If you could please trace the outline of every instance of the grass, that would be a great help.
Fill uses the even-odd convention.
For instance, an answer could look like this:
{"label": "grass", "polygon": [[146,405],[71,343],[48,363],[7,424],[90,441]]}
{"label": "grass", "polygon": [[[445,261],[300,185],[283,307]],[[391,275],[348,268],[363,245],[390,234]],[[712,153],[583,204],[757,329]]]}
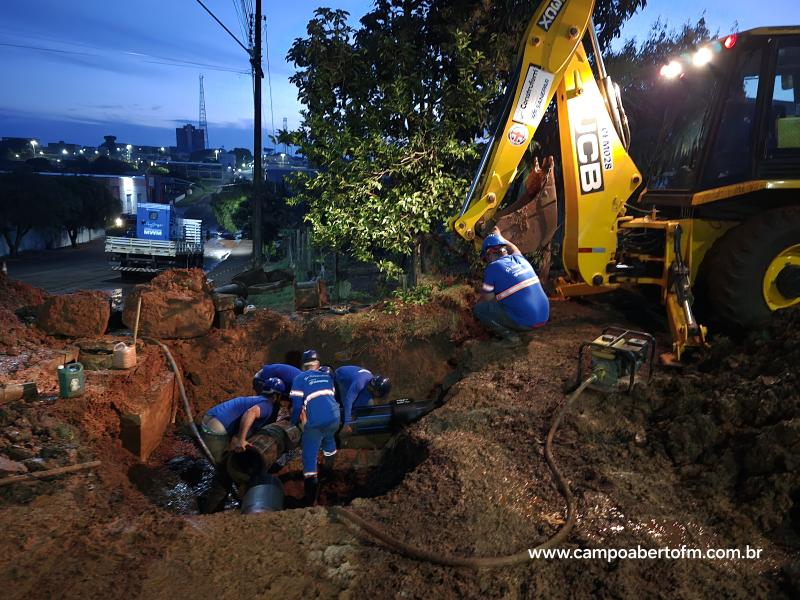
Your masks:
{"label": "grass", "polygon": [[279,289],[265,293],[259,294],[252,294],[248,296],[247,302],[254,305],[258,308],[266,308],[283,312],[290,312],[294,310],[294,290],[292,286],[286,286]]}

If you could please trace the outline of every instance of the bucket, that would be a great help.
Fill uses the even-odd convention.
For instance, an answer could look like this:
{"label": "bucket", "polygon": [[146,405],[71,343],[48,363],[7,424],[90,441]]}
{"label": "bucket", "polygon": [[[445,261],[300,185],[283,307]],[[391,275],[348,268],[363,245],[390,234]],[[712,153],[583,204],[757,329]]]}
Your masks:
{"label": "bucket", "polygon": [[63,398],[67,398],[76,397],[82,395],[85,389],[85,375],[82,363],[76,362],[57,367],[60,395]]}
{"label": "bucket", "polygon": [[124,342],[119,342],[113,347],[112,364],[112,369],[129,369],[135,367],[137,361],[135,344],[128,347]]}

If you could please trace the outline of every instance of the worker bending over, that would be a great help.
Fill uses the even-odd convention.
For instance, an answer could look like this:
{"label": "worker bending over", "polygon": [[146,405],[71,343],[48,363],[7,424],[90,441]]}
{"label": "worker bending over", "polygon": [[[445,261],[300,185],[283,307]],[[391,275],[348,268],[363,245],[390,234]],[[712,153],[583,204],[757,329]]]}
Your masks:
{"label": "worker bending over", "polygon": [[520,343],[520,338],[516,332],[529,331],[545,324],[549,317],[549,301],[532,266],[513,243],[504,238],[496,227],[483,241],[481,255],[487,263],[485,270],[481,296],[482,300],[473,309],[474,316],[489,329],[501,337],[513,343]]}
{"label": "worker bending over", "polygon": [[291,365],[278,363],[264,365],[253,378],[253,387],[256,393],[260,394],[265,382],[270,378],[274,377],[280,379],[283,383],[286,389],[287,397],[291,390],[291,386],[296,376],[303,372],[299,369]]}
{"label": "worker bending over", "polygon": [[384,398],[390,390],[391,384],[388,378],[373,374],[367,369],[357,366],[343,366],[335,370],[334,380],[338,397],[342,404],[344,411],[343,425],[342,432],[350,433],[353,420],[352,415],[353,409],[374,404],[374,398]]}
{"label": "worker bending over", "polygon": [[307,350],[303,355],[303,372],[294,379],[290,395],[292,403],[291,423],[302,427],[302,456],[304,479],[305,500],[308,505],[314,505],[317,500],[319,485],[317,466],[319,449],[322,448],[326,469],[332,469],[336,451],[335,435],[340,425],[340,410],[335,398],[333,379],[330,374],[318,370],[320,366],[318,354],[313,350]]}
{"label": "worker bending over", "polygon": [[276,420],[281,402],[287,399],[285,395],[286,387],[279,378],[270,378],[263,382],[260,395],[256,396],[237,397],[214,406],[203,416],[200,428],[201,437],[212,454],[216,467],[214,481],[208,493],[197,501],[202,513],[216,512],[224,506],[224,502],[232,488],[232,482],[225,469],[228,453],[244,451],[247,446],[247,438],[251,433]]}

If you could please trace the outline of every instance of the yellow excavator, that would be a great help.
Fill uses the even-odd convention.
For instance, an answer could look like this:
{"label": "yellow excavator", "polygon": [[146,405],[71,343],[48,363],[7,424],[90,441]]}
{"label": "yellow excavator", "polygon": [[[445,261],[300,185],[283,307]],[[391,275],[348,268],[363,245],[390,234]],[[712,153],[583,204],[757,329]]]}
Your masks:
{"label": "yellow excavator", "polygon": [[508,87],[503,110],[459,214],[448,222],[458,235],[477,244],[495,225],[527,253],[549,242],[562,219],[557,209],[552,164],[536,164],[525,182],[525,189],[544,189],[531,200],[508,197],[523,169],[521,163],[550,103],[555,96],[564,188],[562,257],[567,276],[554,281],[557,293],[564,297],[599,293],[630,286],[657,286],[666,309],[677,360],[687,348],[706,346],[706,327],[698,322],[693,311],[693,293],[702,292],[715,317],[745,328],[763,323],[771,312],[800,303],[800,27],[757,28],[712,41],[662,67],[660,74],[669,92],[657,154],[645,178],[628,153],[631,135],[619,88],[607,75],[592,21],[594,0],[543,0],[530,21],[521,44],[516,75]]}

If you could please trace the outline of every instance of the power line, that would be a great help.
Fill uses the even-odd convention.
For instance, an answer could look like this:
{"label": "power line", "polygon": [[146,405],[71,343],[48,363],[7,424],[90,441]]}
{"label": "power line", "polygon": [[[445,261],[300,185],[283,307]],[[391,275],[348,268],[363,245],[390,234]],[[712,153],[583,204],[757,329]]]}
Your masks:
{"label": "power line", "polygon": [[223,28],[237,43],[243,49],[250,55],[250,50],[246,47],[244,45],[214,14],[211,10],[207,8],[205,4],[200,0],[196,0],[197,3]]}
{"label": "power line", "polygon": [[[240,74],[248,74],[249,71],[213,64],[135,52],[127,51],[116,51],[125,55],[139,59],[146,63],[183,67],[204,67],[213,70],[237,73]],[[8,42],[0,42],[0,46],[32,50],[51,53],[89,57],[102,60],[108,58],[107,54],[102,54],[61,49],[57,48],[27,44],[19,44]],[[91,48],[95,48],[84,44],[73,44],[76,45]],[[57,42],[59,43],[70,44],[69,42]],[[159,59],[157,60],[143,60],[145,59]]]}

